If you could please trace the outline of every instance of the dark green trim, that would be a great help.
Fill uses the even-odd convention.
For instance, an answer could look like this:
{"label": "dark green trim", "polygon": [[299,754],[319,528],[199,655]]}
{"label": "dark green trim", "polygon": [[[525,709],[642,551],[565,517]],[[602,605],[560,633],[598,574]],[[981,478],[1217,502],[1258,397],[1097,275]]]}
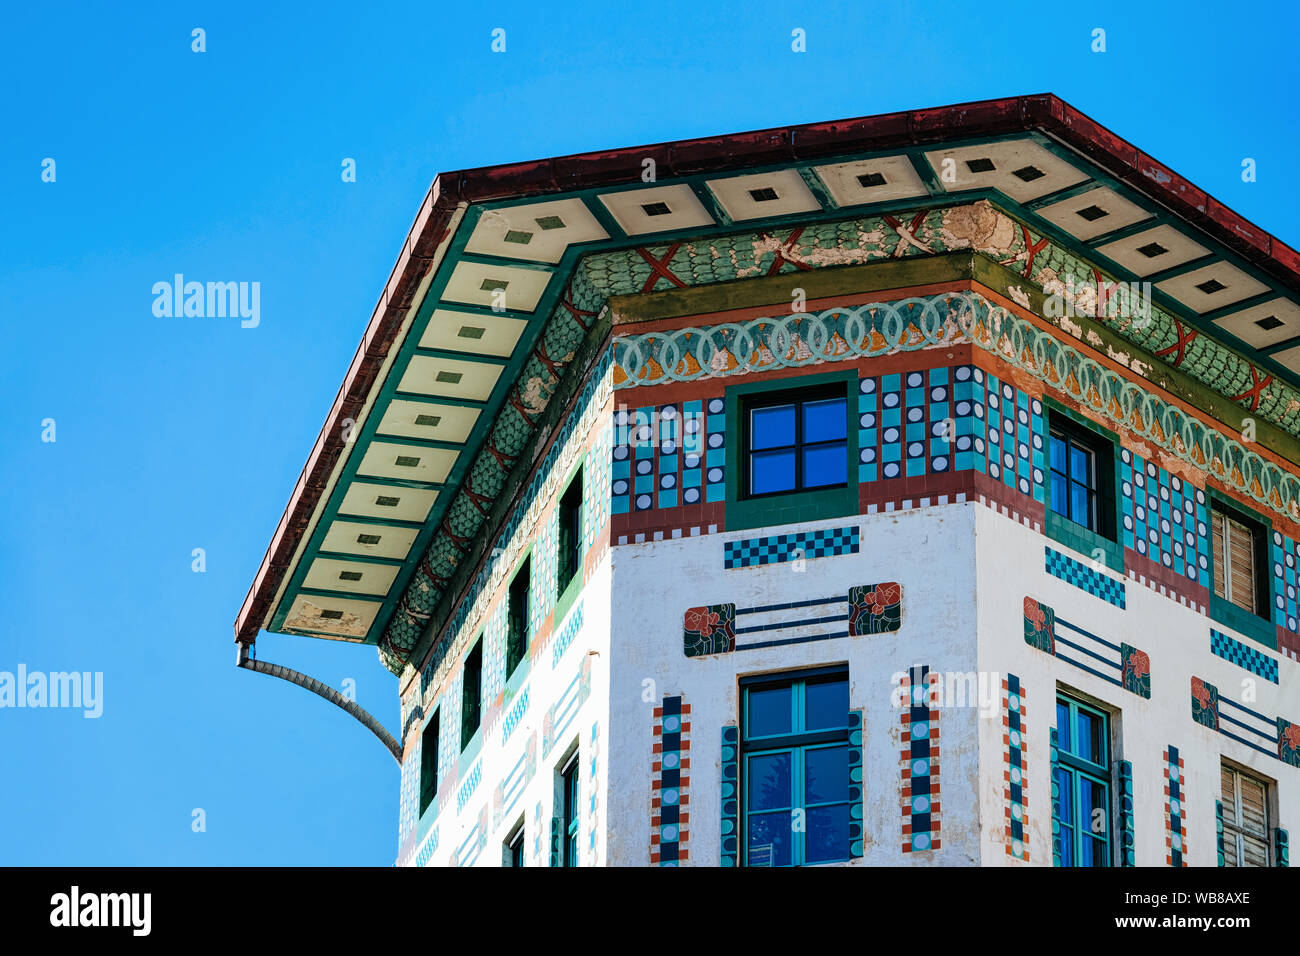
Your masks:
{"label": "dark green trim", "polygon": [[[1256,641],[1271,650],[1277,650],[1277,627],[1273,621],[1274,596],[1271,551],[1273,527],[1270,519],[1213,488],[1206,488],[1210,506],[1207,510],[1212,526],[1208,529],[1209,591],[1209,614],[1212,619]],[[1214,558],[1212,516],[1216,509],[1260,529],[1262,539],[1256,549],[1256,593],[1264,599],[1265,615],[1249,612],[1214,593],[1215,562]]]}
{"label": "dark green trim", "polygon": [[[857,420],[858,373],[854,368],[842,371],[755,381],[729,387],[726,391],[726,475],[725,526],[728,531],[811,521],[857,514],[859,510],[857,470],[859,452]],[[749,499],[742,497],[743,454],[740,437],[743,433],[741,414],[742,401],[749,396],[842,383],[846,390],[847,485],[839,488],[794,492]]]}
{"label": "dark green trim", "polygon": [[[1122,575],[1126,572],[1121,533],[1121,510],[1119,498],[1121,483],[1121,442],[1118,434],[1048,397],[1043,398],[1047,428],[1044,451],[1045,464],[1044,475],[1045,532],[1048,537],[1076,551],[1094,558],[1097,551],[1103,552],[1106,567]],[[1053,416],[1059,418],[1095,435],[1110,447],[1111,466],[1109,484],[1098,489],[1098,523],[1108,534],[1093,531],[1055,512],[1051,507],[1050,430]]]}

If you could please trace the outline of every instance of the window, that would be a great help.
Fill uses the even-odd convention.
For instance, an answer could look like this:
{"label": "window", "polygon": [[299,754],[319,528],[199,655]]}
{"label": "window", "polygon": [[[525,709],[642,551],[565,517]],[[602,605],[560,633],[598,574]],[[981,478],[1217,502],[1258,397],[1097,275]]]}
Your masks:
{"label": "window", "polygon": [[844,487],[847,483],[847,402],[843,387],[809,389],[750,399],[744,406],[745,497],[752,497],[824,488]]}
{"label": "window", "polygon": [[850,855],[849,829],[848,676],[845,668],[744,681],[743,685],[741,757],[744,818],[744,866],[795,866],[847,860]]}
{"label": "window", "polygon": [[1262,527],[1245,516],[1232,512],[1215,502],[1211,507],[1211,529],[1214,589],[1215,595],[1248,612],[1264,616],[1268,614],[1267,595],[1269,590],[1266,576],[1268,565],[1265,549],[1266,536]]}
{"label": "window", "polygon": [[479,728],[481,719],[482,673],[482,642],[481,637],[466,657],[463,674],[461,750],[466,748]]}
{"label": "window", "polygon": [[421,736],[420,806],[420,815],[424,813],[436,797],[438,780],[439,717],[441,711],[436,711]]}
{"label": "window", "polygon": [[505,865],[509,867],[525,867],[524,847],[525,827],[521,821],[506,842],[505,853]]}
{"label": "window", "polygon": [[1113,539],[1113,452],[1111,444],[1092,432],[1079,426],[1060,415],[1053,414],[1049,429],[1050,506],[1053,512],[1091,531]]}
{"label": "window", "polygon": [[1106,713],[1069,697],[1057,696],[1058,762],[1054,779],[1059,791],[1061,843],[1061,865],[1069,867],[1106,867],[1111,865],[1109,828],[1111,816],[1109,754],[1110,719]]}
{"label": "window", "polygon": [[562,835],[562,862],[564,867],[576,867],[578,863],[578,835],[579,827],[578,804],[579,797],[578,784],[578,755],[576,751],[562,773],[562,785],[563,807],[562,819],[564,829]]}
{"label": "window", "polygon": [[581,574],[581,565],[583,541],[582,528],[583,475],[580,469],[570,483],[560,501],[559,510],[559,552],[557,566],[558,594],[564,594],[570,582]]}
{"label": "window", "polygon": [[1266,783],[1224,764],[1221,768],[1224,839],[1224,865],[1231,867],[1266,867],[1270,865],[1270,833],[1268,821],[1268,787]]}
{"label": "window", "polygon": [[529,558],[524,561],[511,583],[508,596],[506,659],[506,671],[507,677],[513,673],[525,655],[528,645],[529,632],[531,578]]}

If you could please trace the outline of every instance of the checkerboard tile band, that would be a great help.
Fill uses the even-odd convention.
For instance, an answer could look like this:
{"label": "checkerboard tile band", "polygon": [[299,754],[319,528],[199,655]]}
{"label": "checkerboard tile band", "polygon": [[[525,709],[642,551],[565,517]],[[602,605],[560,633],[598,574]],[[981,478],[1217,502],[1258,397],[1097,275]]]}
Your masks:
{"label": "checkerboard tile band", "polygon": [[724,569],[745,568],[800,559],[809,559],[859,553],[859,530],[857,526],[843,527],[726,542],[724,548]]}
{"label": "checkerboard tile band", "polygon": [[1253,673],[1275,684],[1279,683],[1279,668],[1278,661],[1212,628],[1210,629],[1210,648],[1212,653]]}
{"label": "checkerboard tile band", "polygon": [[1122,609],[1126,608],[1126,590],[1124,582],[1110,577],[1094,570],[1088,566],[1050,547],[1045,546],[1045,569],[1050,574]]}

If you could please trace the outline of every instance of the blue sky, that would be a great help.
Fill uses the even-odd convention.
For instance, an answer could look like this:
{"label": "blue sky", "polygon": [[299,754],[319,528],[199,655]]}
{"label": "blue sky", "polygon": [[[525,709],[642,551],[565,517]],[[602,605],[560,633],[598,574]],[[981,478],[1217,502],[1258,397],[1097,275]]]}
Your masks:
{"label": "blue sky", "polygon": [[[533,4],[226,4],[10,5],[0,43],[0,308],[7,347],[0,351],[4,492],[0,499],[0,567],[5,625],[0,632],[0,670],[103,672],[103,716],[90,720],[71,710],[0,710],[0,864],[391,864],[396,850],[398,771],[389,754],[352,719],[299,688],[235,668],[232,622],[429,182],[440,171],[695,136],[1046,91],[1056,93],[1291,245],[1300,245],[1294,165],[1300,151],[1294,11],[1254,3],[1225,19],[1218,4],[1036,3],[745,4],[743,18],[697,3],[579,4],[564,14]],[[396,729],[396,684],[371,649],[264,634],[259,654],[337,685],[355,679],[358,702]],[[151,286],[179,272],[197,279],[261,282],[261,325],[243,330],[236,319],[155,318]],[[1257,160],[1258,182],[1241,182],[1242,158]],[[1107,30],[1107,53],[1091,53],[1091,31]],[[807,53],[790,52],[792,29],[806,30]],[[341,182],[342,158],[357,160],[357,182]],[[506,53],[489,51],[494,27],[506,29]],[[191,52],[192,28],[206,29],[206,53]],[[206,573],[191,571],[192,549],[206,550]],[[44,158],[55,159],[56,181],[41,182]],[[55,419],[56,442],[41,441],[45,418]],[[205,811],[206,831],[191,829],[195,808]]]}

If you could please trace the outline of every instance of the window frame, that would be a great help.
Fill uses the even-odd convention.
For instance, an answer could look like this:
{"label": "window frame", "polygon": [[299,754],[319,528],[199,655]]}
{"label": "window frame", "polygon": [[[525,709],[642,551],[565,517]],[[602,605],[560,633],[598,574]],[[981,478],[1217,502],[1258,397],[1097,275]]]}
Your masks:
{"label": "window frame", "polygon": [[[1121,534],[1121,511],[1119,494],[1122,483],[1120,473],[1122,459],[1118,435],[1046,396],[1043,401],[1046,445],[1044,449],[1044,528],[1048,537],[1082,554],[1092,555],[1099,550],[1104,555],[1106,567],[1120,574],[1125,574],[1124,546]],[[1068,440],[1091,452],[1096,487],[1090,491],[1095,498],[1095,529],[1075,521],[1053,509],[1051,446],[1054,433],[1060,433]],[[1070,483],[1067,477],[1067,493]]]}
{"label": "window frame", "polygon": [[[522,558],[512,576],[506,594],[505,677],[508,682],[524,661],[528,660],[531,641],[532,582],[531,551]],[[517,607],[517,596],[522,593],[522,609]]]}
{"label": "window frame", "polygon": [[[580,464],[569,480],[557,504],[557,597],[565,593],[574,580],[581,580],[583,572],[583,521],[585,509],[584,467]],[[566,542],[566,535],[572,535],[571,539]],[[577,527],[567,528],[570,522]],[[571,500],[576,495],[576,504]]]}
{"label": "window frame", "polygon": [[[849,747],[851,702],[845,709],[844,728],[817,728],[809,730],[800,726],[806,711],[806,689],[809,684],[843,682],[851,689],[848,665],[835,665],[826,667],[744,677],[740,679],[740,711],[738,761],[739,771],[739,858],[741,866],[749,866],[749,820],[752,813],[771,814],[773,809],[750,811],[748,798],[750,758],[785,753],[790,753],[792,814],[797,807],[804,810],[848,804],[851,812],[851,798],[808,804],[805,792],[806,753],[813,751]],[[791,687],[791,733],[750,737],[750,698],[753,691],[781,688]],[[843,856],[807,863],[807,831],[792,831],[791,867],[827,865],[846,862],[852,858],[851,842],[845,844]],[[846,791],[850,789],[846,778]]]}
{"label": "window frame", "polygon": [[580,817],[579,806],[581,797],[580,784],[580,750],[576,750],[563,765],[559,774],[561,790],[561,866],[566,867],[577,867],[579,862],[578,841],[580,830]]}
{"label": "window frame", "polygon": [[[1255,866],[1245,862],[1245,837],[1249,836],[1262,842],[1264,847],[1264,868],[1272,868],[1274,859],[1273,832],[1271,822],[1274,816],[1271,805],[1271,801],[1275,792],[1275,784],[1270,780],[1226,760],[1220,760],[1221,780],[1219,799],[1223,809],[1224,866],[1242,868]],[[1243,777],[1261,786],[1262,790],[1263,830],[1261,834],[1248,831],[1242,821],[1241,781]],[[1222,776],[1225,772],[1231,774],[1234,781],[1234,795],[1233,804],[1236,820],[1229,820],[1222,785]],[[1234,862],[1228,863],[1231,850]]]}
{"label": "window frame", "polygon": [[[847,458],[849,420],[847,396],[839,386],[833,383],[819,386],[802,386],[779,392],[754,394],[741,400],[741,451],[744,470],[740,478],[742,497],[748,501],[794,494],[841,489],[847,486],[849,465]],[[792,488],[757,493],[752,490],[753,454],[788,450],[793,450],[795,474]],[[793,444],[757,449],[751,447],[753,436],[753,412],[765,409],[781,408],[788,406],[795,408]],[[843,439],[838,438],[815,442],[805,441],[804,409],[807,405],[843,399],[845,407],[845,435]],[[845,446],[845,480],[841,483],[811,486],[805,483],[804,453],[807,449],[841,444]]]}
{"label": "window frame", "polygon": [[[817,374],[797,374],[746,382],[728,387],[725,393],[726,425],[725,452],[725,522],[729,531],[855,515],[859,513],[859,416],[858,408],[859,374],[857,368],[840,371]],[[816,389],[827,389],[827,398],[843,396],[845,400],[845,484],[748,496],[748,409],[769,403],[779,404],[781,396],[790,396]]]}
{"label": "window frame", "polygon": [[[483,657],[483,635],[481,632],[466,654],[462,668],[461,749],[462,754],[470,747],[482,726],[483,682],[484,678]],[[477,687],[474,694],[473,709],[475,716],[472,730],[468,718],[471,710],[469,691],[470,662],[477,657]]]}
{"label": "window frame", "polygon": [[514,868],[521,868],[526,866],[525,840],[526,832],[525,820],[521,818],[508,834],[503,844],[504,866]]}
{"label": "window frame", "polygon": [[[1102,853],[1093,855],[1104,862],[1091,868],[1113,867],[1117,843],[1114,837],[1115,823],[1115,791],[1112,766],[1113,747],[1112,732],[1114,715],[1109,711],[1083,700],[1059,688],[1056,694],[1058,743],[1056,773],[1065,775],[1069,790],[1058,780],[1053,781],[1058,787],[1061,802],[1069,800],[1069,823],[1064,818],[1058,819],[1063,850],[1066,839],[1070,841],[1069,859],[1073,862],[1061,865],[1078,868],[1084,839],[1103,843]],[[1083,784],[1088,782],[1104,787],[1106,832],[1100,840],[1081,825],[1079,814]],[[1100,738],[1106,748],[1100,762],[1083,757],[1074,752],[1077,715],[1081,712],[1100,719],[1102,724]],[[1062,729],[1059,725],[1059,706],[1066,705],[1069,734],[1068,741],[1062,739]]]}
{"label": "window frame", "polygon": [[[1209,586],[1209,615],[1211,619],[1252,639],[1272,650],[1277,650],[1277,629],[1273,618],[1276,598],[1273,588],[1271,548],[1273,529],[1270,519],[1213,488],[1207,490]],[[1255,548],[1253,554],[1255,565],[1257,606],[1263,610],[1248,611],[1216,593],[1214,584],[1217,568],[1214,552],[1214,524],[1216,511],[1251,529],[1255,535]]]}
{"label": "window frame", "polygon": [[438,788],[439,753],[441,729],[440,725],[441,707],[437,707],[421,732],[421,757],[419,799],[419,811],[417,818],[422,817],[429,808],[436,803]]}

